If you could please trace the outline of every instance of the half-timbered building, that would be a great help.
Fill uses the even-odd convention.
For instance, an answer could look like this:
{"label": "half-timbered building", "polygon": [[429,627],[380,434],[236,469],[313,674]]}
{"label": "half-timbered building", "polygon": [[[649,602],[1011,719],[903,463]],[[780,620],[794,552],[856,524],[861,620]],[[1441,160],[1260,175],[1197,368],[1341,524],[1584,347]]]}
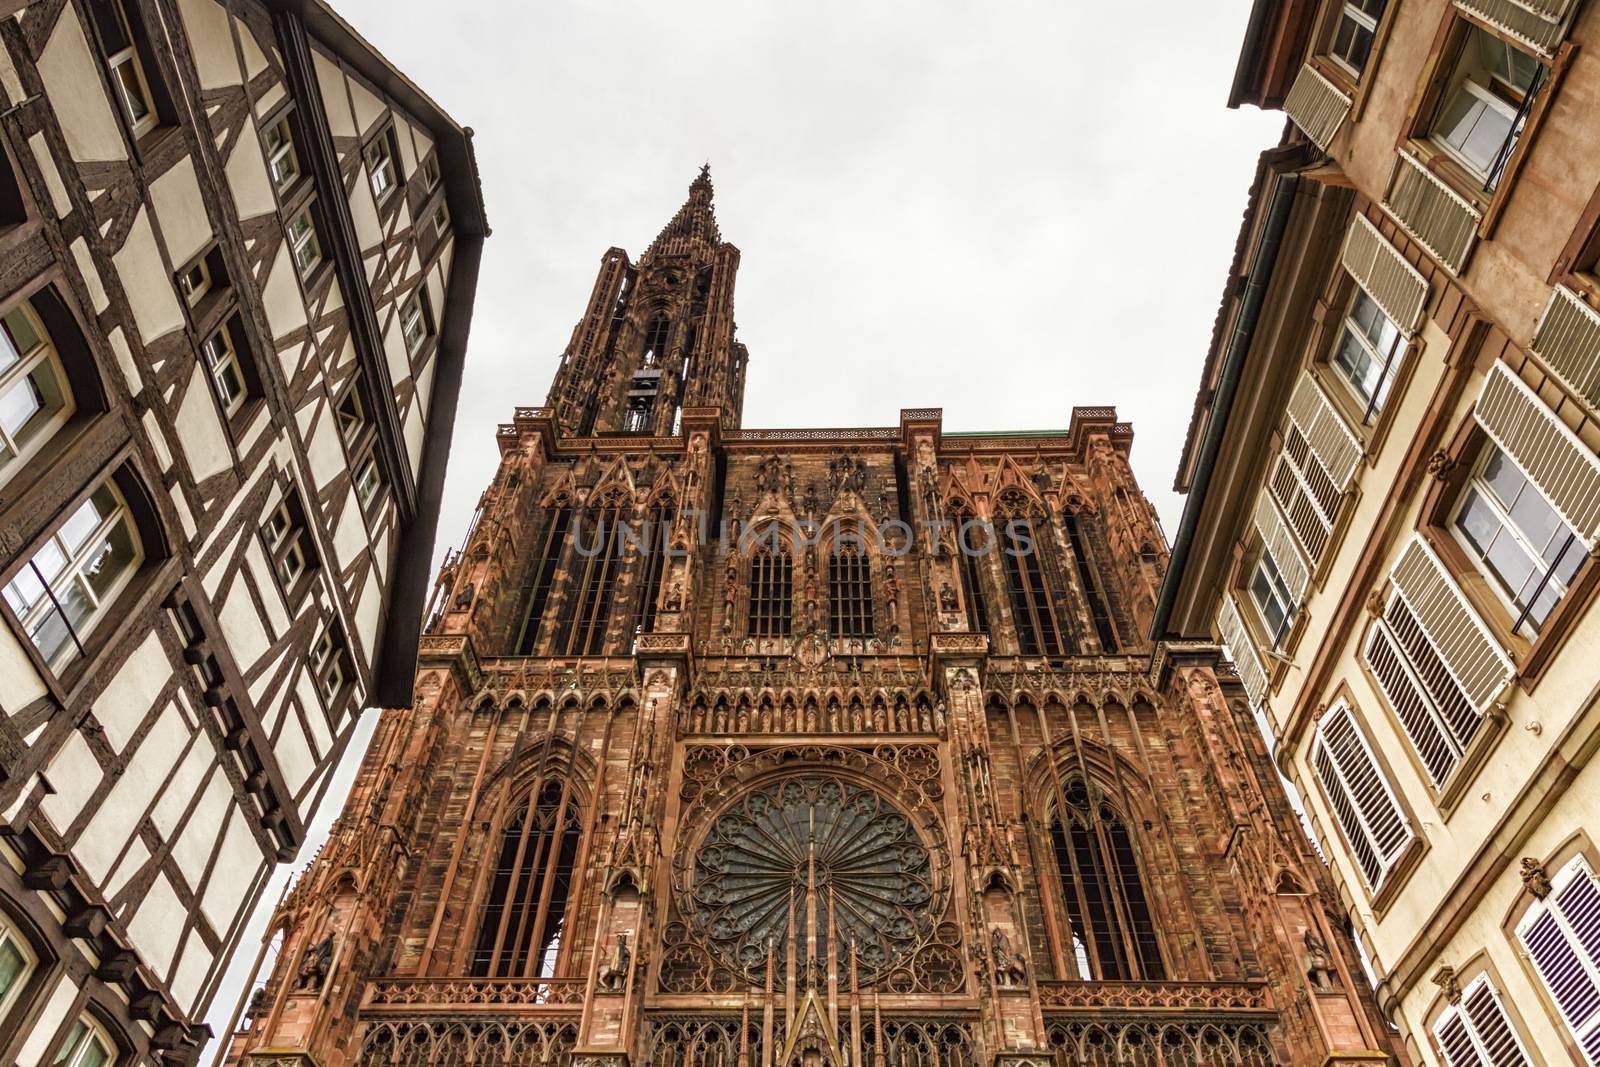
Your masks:
{"label": "half-timbered building", "polygon": [[294,856],[363,706],[409,703],[428,564],[485,223],[469,135],[322,3],[230,0],[5,0],[0,3],[0,1063],[85,1067],[192,1060],[205,1036],[199,1024],[273,865]]}

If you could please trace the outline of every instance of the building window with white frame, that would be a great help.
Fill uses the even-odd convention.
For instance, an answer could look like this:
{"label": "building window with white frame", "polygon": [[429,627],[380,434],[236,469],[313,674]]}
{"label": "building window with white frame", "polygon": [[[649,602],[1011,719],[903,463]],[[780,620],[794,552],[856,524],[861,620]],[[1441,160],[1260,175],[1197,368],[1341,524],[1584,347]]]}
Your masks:
{"label": "building window with white frame", "polygon": [[0,317],[0,484],[64,424],[76,407],[62,360],[32,302],[24,301]]}
{"label": "building window with white frame", "polygon": [[307,279],[323,261],[324,257],[314,204],[308,203],[293,214],[286,224],[286,232],[293,260],[302,280]]}
{"label": "building window with white frame", "polygon": [[1362,411],[1362,424],[1369,424],[1386,403],[1405,342],[1400,330],[1364,290],[1356,286],[1341,326],[1339,336],[1329,362],[1340,380],[1355,398]]}
{"label": "building window with white frame", "polygon": [[1351,75],[1359,78],[1368,62],[1387,0],[1344,0],[1338,6],[1335,23],[1329,46],[1329,55]]}
{"label": "building window with white frame", "polygon": [[269,515],[262,529],[262,535],[273,570],[286,596],[291,595],[299,588],[301,580],[316,566],[316,558],[312,548],[303,510],[296,498],[287,495]]}
{"label": "building window with white frame", "polygon": [[54,1067],[112,1067],[117,1058],[115,1044],[103,1028],[86,1014],[75,1021],[66,1039],[54,1059]]}
{"label": "building window with white frame", "polygon": [[85,500],[10,579],[2,591],[5,601],[51,670],[58,671],[86,654],[89,634],[108,617],[108,608],[137,571],[145,555],[135,523],[121,491],[109,478]]}
{"label": "building window with white frame", "polygon": [[0,1030],[4,1029],[8,1017],[13,1010],[18,1008],[26,985],[38,961],[33,949],[17,928],[0,912]]}
{"label": "building window with white frame", "polygon": [[178,275],[179,287],[186,304],[191,308],[195,307],[204,296],[211,290],[212,280],[206,259],[202,257]]}
{"label": "building window with white frame", "polygon": [[243,407],[248,394],[248,388],[242,365],[232,333],[231,323],[225,323],[201,344],[202,355],[213,391],[227,416],[232,417]]}
{"label": "building window with white frame", "polygon": [[294,128],[291,115],[285,114],[267,127],[263,137],[267,166],[273,186],[281,193],[292,186],[301,173]]}
{"label": "building window with white frame", "polygon": [[1311,760],[1314,771],[1328,799],[1362,878],[1374,893],[1379,890],[1415,836],[1381,768],[1361,732],[1348,703],[1340,701],[1318,723]]}
{"label": "building window with white frame", "polygon": [[383,131],[363,150],[372,194],[379,205],[383,204],[399,185],[392,128]]}
{"label": "building window with white frame", "polygon": [[1530,1062],[1519,1036],[1486,972],[1471,979],[1456,1002],[1448,1005],[1432,1028],[1433,1035],[1448,1067],[1530,1067]]}
{"label": "building window with white frame", "polygon": [[1565,1023],[1590,1065],[1600,1065],[1600,885],[1585,858],[1576,856],[1551,879],[1551,891],[1542,899],[1535,899],[1517,925],[1517,936]]}
{"label": "building window with white frame", "polygon": [[402,306],[401,315],[402,334],[408,353],[413,356],[417,355],[434,330],[426,290],[419,284]]}
{"label": "building window with white frame", "polygon": [[1549,69],[1540,61],[1479,26],[1468,22],[1455,66],[1445,84],[1441,103],[1431,129],[1431,139],[1482,184],[1486,192],[1494,191],[1525,124],[1534,100],[1548,79]]}
{"label": "building window with white frame", "polygon": [[146,64],[133,31],[135,15],[127,8],[127,0],[96,0],[89,4],[102,44],[115,95],[122,115],[132,135],[137,138],[157,126],[159,120]]}
{"label": "building window with white frame", "polygon": [[380,494],[383,483],[381,469],[370,449],[358,461],[354,478],[354,486],[359,503],[364,514],[370,514]]}
{"label": "building window with white frame", "polygon": [[1513,631],[1531,640],[1540,631],[1586,559],[1588,551],[1572,529],[1512,459],[1492,442],[1486,442],[1470,477],[1460,495],[1450,526],[1476,564],[1485,570],[1510,610]]}
{"label": "building window with white frame", "polygon": [[311,650],[310,665],[315,682],[325,701],[330,705],[341,695],[348,679],[348,667],[347,652],[343,638],[336,625],[330,623],[323,630]]}
{"label": "building window with white frame", "polygon": [[1266,648],[1277,650],[1292,626],[1296,611],[1296,605],[1292,592],[1278,565],[1267,548],[1263,547],[1251,577],[1249,590],[1266,638]]}

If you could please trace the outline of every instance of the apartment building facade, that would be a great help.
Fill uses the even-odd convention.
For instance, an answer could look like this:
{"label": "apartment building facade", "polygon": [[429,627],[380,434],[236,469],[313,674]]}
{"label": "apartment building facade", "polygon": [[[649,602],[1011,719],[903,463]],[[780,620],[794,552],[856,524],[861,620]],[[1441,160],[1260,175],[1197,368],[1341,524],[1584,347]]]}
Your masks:
{"label": "apartment building facade", "polygon": [[486,220],[469,135],[322,3],[245,0],[6,0],[0,4],[0,795],[0,1063],[82,1066],[192,1062],[206,1036],[200,1022],[273,866],[294,856],[363,706],[409,702],[422,603]]}
{"label": "apartment building facade", "polygon": [[1189,495],[1155,616],[1157,635],[1223,638],[1272,735],[1279,767],[1296,785],[1378,983],[1378,1000],[1418,1064],[1600,1064],[1600,773],[1590,764],[1600,735],[1600,613],[1592,607],[1600,577],[1600,279],[1600,9],[1577,0],[1261,0],[1253,10],[1230,101],[1286,111],[1284,141],[1262,156],[1225,290],[1175,487]]}

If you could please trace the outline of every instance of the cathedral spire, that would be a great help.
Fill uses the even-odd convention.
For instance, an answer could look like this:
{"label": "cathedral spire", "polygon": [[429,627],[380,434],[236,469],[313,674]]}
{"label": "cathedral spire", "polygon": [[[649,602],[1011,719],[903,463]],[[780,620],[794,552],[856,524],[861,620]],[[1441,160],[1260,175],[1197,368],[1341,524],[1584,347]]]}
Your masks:
{"label": "cathedral spire", "polygon": [[722,243],[713,208],[714,190],[710,174],[709,162],[706,162],[690,186],[688,199],[647,249],[643,258],[647,259],[656,253],[681,253],[687,251],[687,245],[700,244],[715,247]]}

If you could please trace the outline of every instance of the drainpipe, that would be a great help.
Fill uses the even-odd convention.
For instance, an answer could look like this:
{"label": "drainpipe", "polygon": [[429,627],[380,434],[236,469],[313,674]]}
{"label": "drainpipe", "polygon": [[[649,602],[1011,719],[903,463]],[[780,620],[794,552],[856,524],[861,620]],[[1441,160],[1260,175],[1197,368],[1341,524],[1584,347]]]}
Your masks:
{"label": "drainpipe", "polygon": [[1164,639],[1185,568],[1242,373],[1300,181],[1299,175],[1288,174],[1278,177],[1263,232],[1253,256],[1236,323],[1228,341],[1221,376],[1214,397],[1195,472],[1158,599],[1149,636],[1153,643]]}

